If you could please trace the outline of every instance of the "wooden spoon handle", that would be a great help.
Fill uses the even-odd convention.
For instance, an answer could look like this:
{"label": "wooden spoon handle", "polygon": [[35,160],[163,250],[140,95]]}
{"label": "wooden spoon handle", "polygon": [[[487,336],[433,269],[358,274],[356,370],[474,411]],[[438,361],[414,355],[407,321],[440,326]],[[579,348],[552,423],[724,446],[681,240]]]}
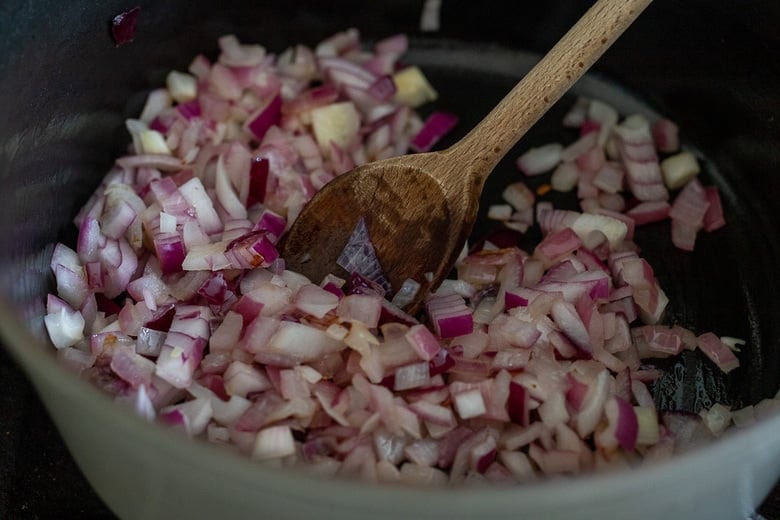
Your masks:
{"label": "wooden spoon handle", "polygon": [[640,14],[652,0],[598,0],[540,61],[495,107],[489,114],[460,141],[444,152],[451,164],[458,167],[451,169],[453,176],[463,177],[464,168],[475,178],[472,185],[478,185],[480,189],[484,181],[507,152],[541,117],[593,64]]}

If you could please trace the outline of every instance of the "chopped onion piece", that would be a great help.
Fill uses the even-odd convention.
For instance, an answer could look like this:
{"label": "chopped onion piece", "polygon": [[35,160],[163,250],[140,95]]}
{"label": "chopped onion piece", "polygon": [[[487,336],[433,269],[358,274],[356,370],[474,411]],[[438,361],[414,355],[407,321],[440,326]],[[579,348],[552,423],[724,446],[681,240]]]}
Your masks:
{"label": "chopped onion piece", "polygon": [[252,452],[252,457],[259,460],[263,460],[286,457],[295,453],[295,443],[290,427],[285,425],[279,425],[266,428],[258,432],[254,444]]}
{"label": "chopped onion piece", "polygon": [[470,419],[485,414],[487,410],[485,404],[483,397],[479,389],[471,389],[454,395],[455,406],[459,416],[463,419]]}
{"label": "chopped onion piece", "polygon": [[410,66],[402,69],[393,75],[393,80],[396,86],[395,101],[402,104],[415,108],[429,101],[435,101],[438,95],[421,70],[416,66]]}
{"label": "chopped onion piece", "polygon": [[429,361],[437,355],[442,348],[438,341],[425,326],[418,324],[411,327],[404,336],[411,345],[420,358],[424,360]]}
{"label": "chopped onion piece", "polygon": [[638,428],[636,440],[636,444],[641,445],[650,445],[655,444],[659,441],[660,431],[656,412],[654,408],[642,406],[635,406],[634,410],[636,417]]}
{"label": "chopped onion piece", "polygon": [[661,161],[661,169],[666,186],[670,189],[674,190],[682,187],[692,179],[700,172],[700,168],[694,155],[689,152],[680,152]]}
{"label": "chopped onion piece", "polygon": [[445,112],[438,111],[433,113],[428,117],[420,130],[410,143],[410,147],[413,151],[420,152],[426,152],[431,150],[437,142],[438,142],[456,126],[458,122],[458,117],[453,114]]}
{"label": "chopped onion piece", "polygon": [[307,284],[300,288],[295,296],[294,301],[299,310],[305,312],[318,318],[322,318],[329,312],[335,309],[339,304],[339,298],[334,294],[313,284]]}
{"label": "chopped onion piece", "polygon": [[535,200],[535,194],[529,189],[525,183],[517,182],[508,185],[502,193],[502,198],[506,201],[517,211],[523,211],[533,207]]}
{"label": "chopped onion piece", "polygon": [[677,124],[670,120],[663,118],[655,121],[652,125],[652,130],[653,140],[656,147],[660,152],[669,153],[675,153],[679,148],[679,130]]}
{"label": "chopped onion piece", "polygon": [[319,145],[325,153],[329,153],[332,143],[341,148],[348,147],[356,136],[360,127],[360,116],[353,103],[349,101],[344,101],[313,109],[311,115],[314,134]]}
{"label": "chopped onion piece", "polygon": [[739,361],[733,353],[715,334],[708,332],[697,337],[697,345],[702,352],[725,373],[728,373],[739,366]]}
{"label": "chopped onion piece", "polygon": [[136,31],[138,18],[140,11],[140,7],[136,6],[129,10],[116,15],[112,20],[111,27],[112,36],[117,46],[119,46],[133,41]]}
{"label": "chopped onion piece", "polygon": [[575,163],[567,162],[563,162],[556,167],[551,176],[551,185],[554,190],[562,192],[569,192],[578,184],[580,172]]}
{"label": "chopped onion piece", "polygon": [[455,294],[447,296],[434,296],[426,302],[426,309],[433,323],[436,334],[442,338],[450,338],[471,333],[473,330],[473,318],[470,309],[466,306],[463,298]]}
{"label": "chopped onion piece", "polygon": [[429,367],[427,362],[421,362],[398,368],[395,372],[394,376],[394,391],[401,391],[428,385],[430,381],[430,374]]}
{"label": "chopped onion piece", "polygon": [[719,436],[724,432],[731,422],[732,416],[731,410],[727,407],[719,403],[715,403],[709,410],[702,410],[700,414],[705,424],[714,435]]}
{"label": "chopped onion piece", "polygon": [[75,345],[78,341],[82,339],[85,325],[84,319],[82,315],[79,311],[71,309],[63,302],[63,305],[58,312],[48,312],[44,317],[44,323],[50,338],[52,342],[57,349],[61,349]]}
{"label": "chopped onion piece", "polygon": [[171,155],[171,151],[168,146],[162,134],[155,130],[143,130],[139,136],[142,153],[156,155]]}
{"label": "chopped onion piece", "polygon": [[183,73],[176,71],[170,71],[166,79],[166,85],[171,97],[178,103],[184,103],[195,99],[197,95],[197,81],[195,77],[189,74]]}
{"label": "chopped onion piece", "polygon": [[498,220],[502,221],[509,220],[513,212],[512,207],[508,205],[493,205],[488,208],[488,213],[487,215],[489,219]]}
{"label": "chopped onion piece", "polygon": [[265,105],[259,108],[247,118],[246,128],[257,140],[262,140],[269,128],[278,123],[281,111],[282,104],[280,96],[276,96],[268,100]]}
{"label": "chopped onion piece", "polygon": [[556,167],[562,158],[561,154],[563,150],[563,146],[558,143],[552,143],[536,148],[532,148],[526,152],[517,159],[517,166],[525,175],[530,176],[538,175],[549,171]]}
{"label": "chopped onion piece", "polygon": [[183,428],[186,434],[193,437],[199,435],[204,432],[212,416],[212,411],[210,402],[207,399],[197,398],[196,399],[161,409],[159,417],[164,421],[168,421],[174,424],[180,424]]}

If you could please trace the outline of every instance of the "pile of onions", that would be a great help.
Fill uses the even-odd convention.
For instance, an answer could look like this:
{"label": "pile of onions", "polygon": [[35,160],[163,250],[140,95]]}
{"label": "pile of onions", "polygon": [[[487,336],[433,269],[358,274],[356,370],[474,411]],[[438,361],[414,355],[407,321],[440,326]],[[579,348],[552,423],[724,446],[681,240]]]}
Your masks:
{"label": "pile of onions", "polygon": [[[400,308],[406,288],[393,295],[363,272],[313,281],[286,269],[274,246],[305,203],[326,181],[358,164],[415,148],[429,148],[455,121],[448,115],[430,118],[437,129],[423,124],[412,108],[436,96],[419,69],[399,65],[407,40],[399,35],[378,42],[371,53],[362,51],[357,31],[349,30],[322,41],[314,50],[299,44],[277,56],[228,36],[220,39],[221,55],[216,63],[198,55],[188,73],[170,72],[166,88],[152,91],[140,119],[127,122],[133,141],[131,153],[119,159],[75,220],[80,232],[74,248],[58,243],[51,259],[58,290],[47,299],[46,328],[62,362],[141,416],[214,443],[231,445],[254,459],[305,467],[324,475],[353,475],[370,481],[418,483],[511,482],[625,466],[669,456],[679,443],[674,430],[657,410],[646,385],[661,374],[642,361],[699,348],[726,372],[738,366],[733,341],[659,324],[667,300],[648,263],[637,254],[626,217],[610,212],[572,213],[537,205],[538,220],[546,236],[531,254],[514,247],[500,248],[490,244],[459,259],[456,279],[448,280],[428,298],[425,316],[409,316]],[[533,193],[515,184],[506,193],[524,219],[534,220]],[[697,422],[714,435],[732,420],[728,408],[708,410]]]}
{"label": "pile of onions", "polygon": [[[582,210],[586,213],[608,215],[628,223],[630,239],[635,226],[670,219],[672,244],[683,250],[693,251],[698,231],[713,232],[726,224],[717,187],[703,187],[697,177],[701,169],[694,153],[680,150],[679,130],[674,122],[663,117],[652,122],[640,114],[630,115],[621,121],[617,110],[603,101],[581,97],[564,117],[563,126],[579,130],[579,138],[571,144],[551,143],[529,150],[517,159],[517,167],[528,177],[551,172],[549,187],[557,191],[566,192],[576,189]],[[511,211],[500,213],[494,210],[493,218],[506,221],[512,227],[518,219],[510,217]],[[677,193],[670,205],[670,191]]]}

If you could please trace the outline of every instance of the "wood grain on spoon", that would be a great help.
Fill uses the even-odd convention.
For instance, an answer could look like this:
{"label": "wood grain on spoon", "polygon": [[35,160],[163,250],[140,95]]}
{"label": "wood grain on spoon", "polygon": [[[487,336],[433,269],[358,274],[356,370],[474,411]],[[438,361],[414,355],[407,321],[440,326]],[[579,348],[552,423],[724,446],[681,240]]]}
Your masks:
{"label": "wood grain on spoon", "polygon": [[282,245],[282,254],[289,269],[302,273],[318,284],[328,273],[346,275],[336,261],[360,219],[364,218],[382,268],[395,290],[408,278],[422,283],[417,299],[406,308],[411,312],[417,311],[426,294],[437,287],[451,270],[473,227],[484,182],[500,160],[541,117],[592,65],[639,15],[652,0],[598,0],[548,53],[471,132],[453,146],[443,151],[402,156],[367,164],[332,180],[308,203],[287,234]]}

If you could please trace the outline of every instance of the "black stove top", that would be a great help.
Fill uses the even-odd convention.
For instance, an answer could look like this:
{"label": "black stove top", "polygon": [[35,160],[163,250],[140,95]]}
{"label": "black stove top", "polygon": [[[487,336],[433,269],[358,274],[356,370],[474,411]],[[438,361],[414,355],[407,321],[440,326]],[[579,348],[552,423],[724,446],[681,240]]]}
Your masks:
{"label": "black stove top", "polygon": [[[111,519],[115,517],[92,489],[77,467],[32,387],[10,359],[4,350],[0,347],[0,383],[2,390],[0,397],[0,519],[9,520],[63,518]],[[764,518],[768,520],[780,520],[780,482],[761,507],[756,518]]]}

